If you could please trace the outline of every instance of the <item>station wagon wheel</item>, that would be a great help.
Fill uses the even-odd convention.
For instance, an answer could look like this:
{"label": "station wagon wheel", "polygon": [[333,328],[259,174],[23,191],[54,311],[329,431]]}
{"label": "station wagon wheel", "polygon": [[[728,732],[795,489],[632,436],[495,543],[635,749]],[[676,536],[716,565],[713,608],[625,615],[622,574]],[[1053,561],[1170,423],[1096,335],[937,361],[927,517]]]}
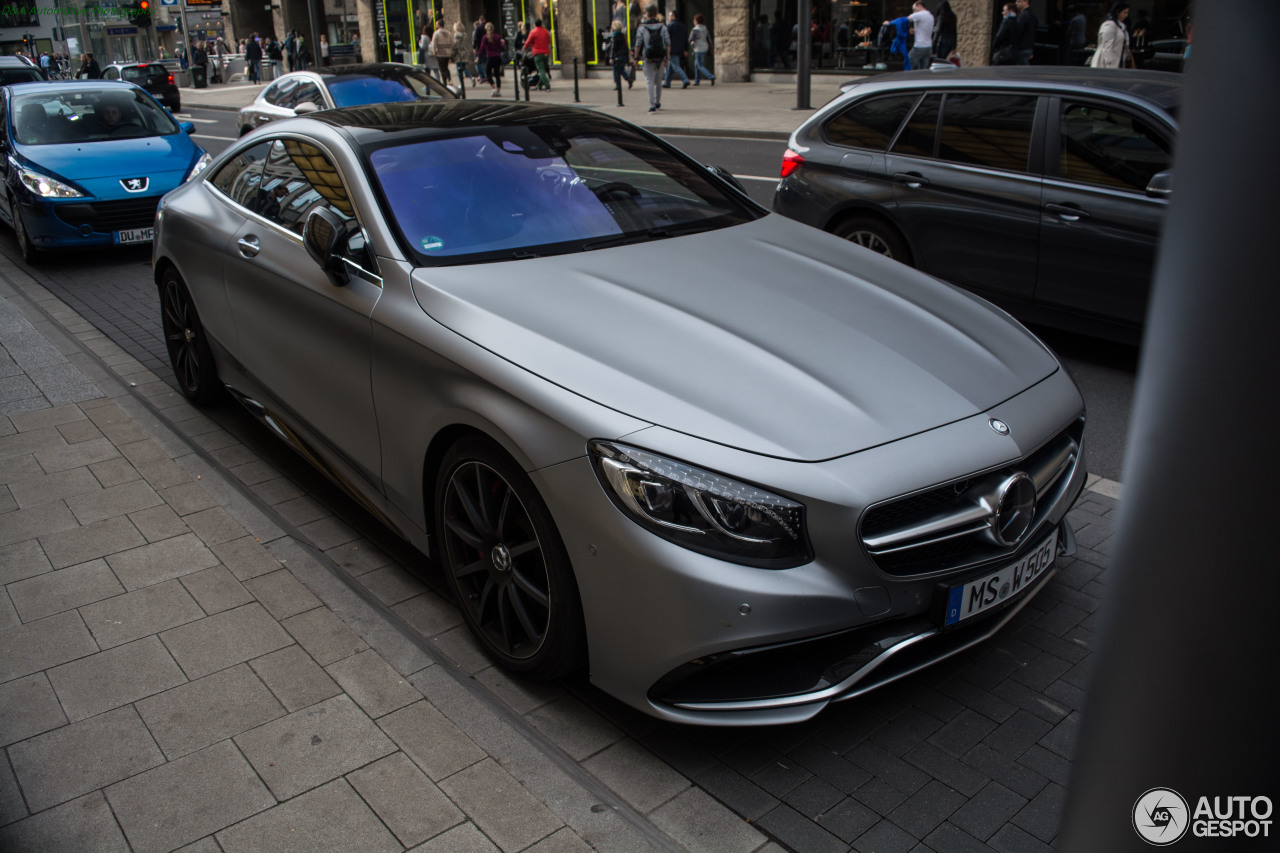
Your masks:
{"label": "station wagon wheel", "polygon": [[866,215],[856,215],[840,221],[832,229],[832,233],[851,242],[908,265],[912,265],[911,255],[905,242],[892,226],[875,217]]}
{"label": "station wagon wheel", "polygon": [[25,226],[25,221],[22,213],[14,198],[10,196],[9,201],[16,241],[24,262],[31,265],[37,264],[41,257],[41,251],[32,244],[30,236]]}
{"label": "station wagon wheel", "polygon": [[579,597],[569,560],[548,511],[529,478],[500,448],[485,439],[467,438],[450,448],[440,469],[435,492],[436,531],[441,545],[439,552],[440,562],[465,620],[491,656],[506,667],[539,679],[554,678],[577,667],[585,646]]}
{"label": "station wagon wheel", "polygon": [[172,367],[181,393],[193,402],[202,405],[212,402],[220,396],[223,390],[217,374],[209,344],[186,285],[173,266],[168,266],[161,277],[160,294],[163,332]]}

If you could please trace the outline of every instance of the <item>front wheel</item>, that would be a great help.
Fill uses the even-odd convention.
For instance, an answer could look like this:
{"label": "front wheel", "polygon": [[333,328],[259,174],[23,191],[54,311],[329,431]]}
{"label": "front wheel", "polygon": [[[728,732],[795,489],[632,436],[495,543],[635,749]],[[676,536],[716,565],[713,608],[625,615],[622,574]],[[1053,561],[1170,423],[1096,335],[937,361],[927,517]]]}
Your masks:
{"label": "front wheel", "polygon": [[217,375],[210,346],[187,287],[175,269],[169,265],[161,278],[160,291],[163,331],[168,352],[180,392],[194,403],[204,405],[215,401],[221,394],[223,389]]}
{"label": "front wheel", "polygon": [[835,235],[907,265],[912,265],[912,259],[906,243],[894,228],[876,217],[864,215],[857,215],[841,221],[831,230]]}
{"label": "front wheel", "polygon": [[466,622],[491,656],[505,667],[537,679],[552,679],[575,669],[581,661],[585,647],[580,599],[568,557],[546,506],[526,474],[499,447],[486,439],[468,438],[457,442],[445,455],[435,487],[435,514],[442,568]]}
{"label": "front wheel", "polygon": [[31,238],[25,224],[24,215],[14,199],[10,196],[10,205],[16,241],[23,261],[30,265],[35,265],[41,258],[41,251],[32,244]]}

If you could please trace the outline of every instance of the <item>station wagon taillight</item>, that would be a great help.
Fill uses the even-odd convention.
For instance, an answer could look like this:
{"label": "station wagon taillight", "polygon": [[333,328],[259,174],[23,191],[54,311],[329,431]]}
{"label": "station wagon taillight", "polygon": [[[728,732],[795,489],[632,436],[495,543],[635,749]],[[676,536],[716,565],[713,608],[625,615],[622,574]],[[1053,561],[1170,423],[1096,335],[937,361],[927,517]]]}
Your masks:
{"label": "station wagon taillight", "polygon": [[794,151],[788,148],[783,155],[780,174],[781,178],[786,178],[795,172],[805,161],[801,155]]}

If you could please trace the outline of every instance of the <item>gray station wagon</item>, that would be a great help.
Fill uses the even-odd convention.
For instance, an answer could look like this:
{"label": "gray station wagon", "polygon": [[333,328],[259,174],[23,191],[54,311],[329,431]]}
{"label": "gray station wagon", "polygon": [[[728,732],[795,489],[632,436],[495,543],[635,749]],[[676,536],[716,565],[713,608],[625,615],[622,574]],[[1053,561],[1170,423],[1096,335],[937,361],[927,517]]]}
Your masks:
{"label": "gray station wagon", "polygon": [[919,72],[885,75],[849,86],[792,134],[774,201],[775,211],[859,243],[992,300],[1022,319],[1121,340],[1137,340],[1144,320],[1158,239],[1171,189],[1181,75],[1162,72],[1080,68],[967,68],[944,74]]}

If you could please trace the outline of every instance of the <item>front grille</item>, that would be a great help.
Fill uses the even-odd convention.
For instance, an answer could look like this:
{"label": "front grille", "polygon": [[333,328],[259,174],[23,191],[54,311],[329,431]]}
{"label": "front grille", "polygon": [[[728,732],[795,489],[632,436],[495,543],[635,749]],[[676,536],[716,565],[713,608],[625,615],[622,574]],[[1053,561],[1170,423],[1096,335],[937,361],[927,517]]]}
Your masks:
{"label": "front grille", "polygon": [[863,517],[860,533],[864,547],[879,569],[896,576],[914,576],[967,567],[1008,556],[1017,549],[999,544],[990,533],[994,487],[1017,472],[1027,473],[1035,483],[1037,496],[1035,515],[1030,529],[1034,532],[1063,496],[1079,459],[1084,424],[1083,417],[1024,459],[997,469],[977,473],[886,502],[869,509]]}
{"label": "front grille", "polygon": [[102,233],[151,227],[154,223],[156,210],[161,196],[148,196],[121,200],[64,204],[55,206],[56,216],[75,229],[86,223],[96,232]]}

